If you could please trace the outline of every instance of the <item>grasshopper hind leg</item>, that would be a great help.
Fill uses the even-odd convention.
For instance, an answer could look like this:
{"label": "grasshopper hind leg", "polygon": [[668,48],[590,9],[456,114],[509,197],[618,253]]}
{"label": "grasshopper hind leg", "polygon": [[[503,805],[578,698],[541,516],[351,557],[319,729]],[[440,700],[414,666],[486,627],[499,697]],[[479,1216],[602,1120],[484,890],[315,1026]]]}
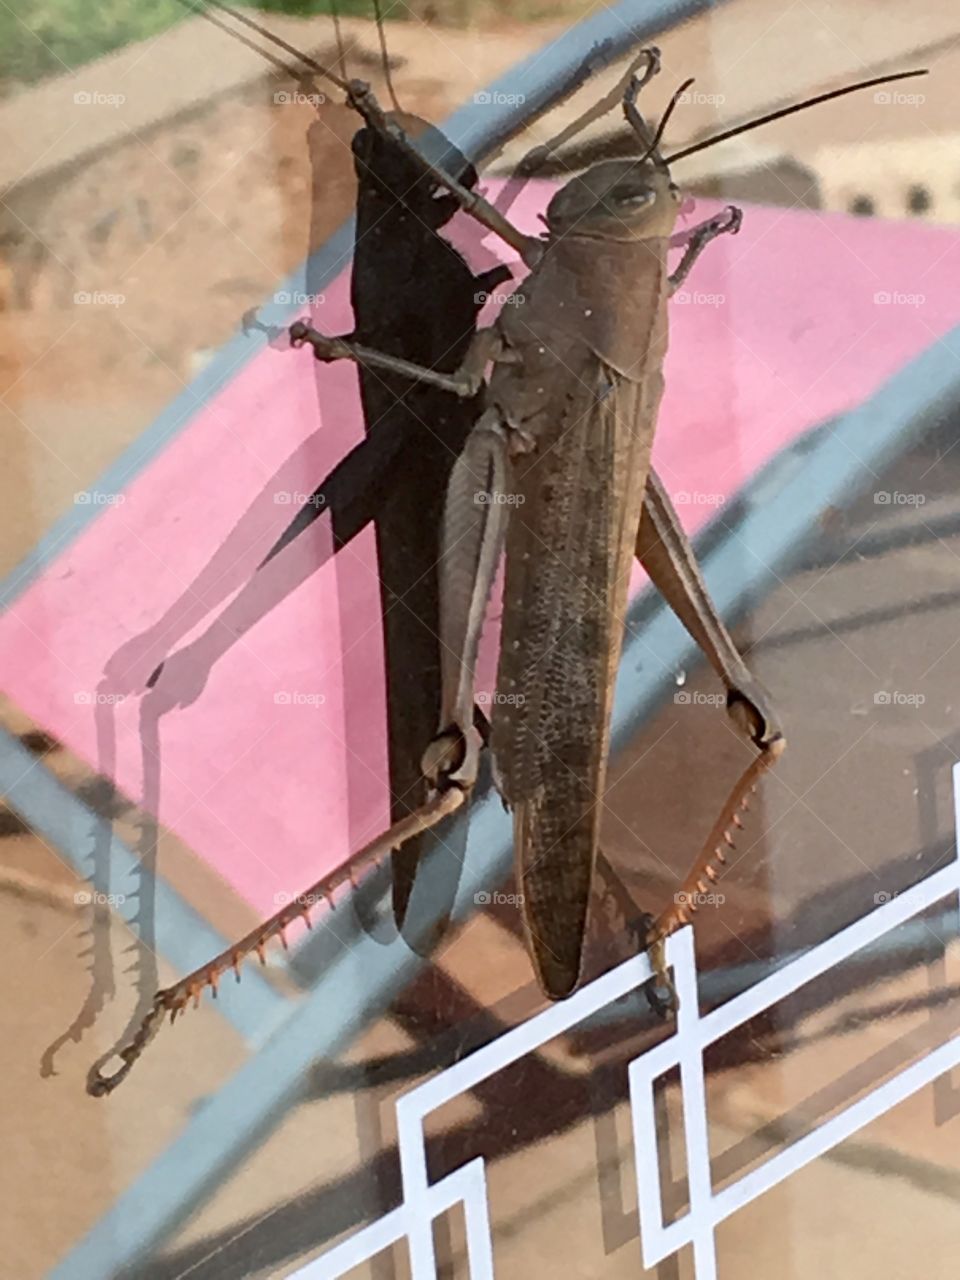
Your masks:
{"label": "grasshopper hind leg", "polygon": [[632,942],[631,954],[648,951],[654,976],[644,984],[643,990],[649,1004],[658,1017],[665,1019],[678,1008],[676,993],[666,961],[665,952],[666,935],[656,935],[656,917],[638,908],[631,894],[602,851],[599,851],[597,862],[597,868],[606,897],[614,912],[623,917],[623,930]]}
{"label": "grasshopper hind leg", "polygon": [[659,957],[650,951],[661,980],[665,975],[661,945],[673,931],[690,922],[702,898],[718,879],[729,850],[735,847],[736,832],[743,826],[742,816],[762,775],[776,763],[786,746],[775,710],[765,690],[746,665],[708,593],[694,553],[663,484],[654,471],[649,472],[636,545],[637,557],[662,595],[716,671],[726,689],[728,712],[738,731],[758,749],[758,754],[734,786],[700,853],[669,905],[658,917],[647,934],[647,948],[659,947]]}

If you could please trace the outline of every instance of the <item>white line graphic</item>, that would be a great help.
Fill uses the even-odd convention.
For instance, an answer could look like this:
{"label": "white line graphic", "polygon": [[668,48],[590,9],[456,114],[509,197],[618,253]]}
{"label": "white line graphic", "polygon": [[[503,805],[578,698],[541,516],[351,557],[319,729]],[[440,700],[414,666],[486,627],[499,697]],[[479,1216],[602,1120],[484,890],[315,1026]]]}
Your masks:
{"label": "white line graphic", "polygon": [[[703,1054],[706,1047],[948,895],[960,891],[960,841],[955,860],[701,1018],[692,929],[687,927],[670,939],[667,950],[681,1002],[676,1033],[629,1064],[629,1083],[644,1265],[649,1268],[691,1243],[697,1280],[717,1280],[715,1229],[724,1220],[960,1062],[960,1034],[950,1039],[717,1193],[711,1182]],[[534,1051],[647,981],[652,974],[646,956],[638,956],[615,968],[571,997],[511,1030],[397,1100],[398,1139],[404,1203],[296,1272],[292,1280],[338,1280],[400,1239],[408,1240],[413,1280],[436,1280],[437,1268],[432,1227],[434,1219],[458,1203],[464,1206],[471,1280],[493,1280],[495,1273],[484,1160],[478,1157],[433,1185],[428,1181],[423,1120],[433,1111]],[[673,1066],[680,1069],[690,1205],[686,1214],[665,1226],[654,1112],[654,1081]],[[960,832],[960,763],[952,768],[956,829]]]}

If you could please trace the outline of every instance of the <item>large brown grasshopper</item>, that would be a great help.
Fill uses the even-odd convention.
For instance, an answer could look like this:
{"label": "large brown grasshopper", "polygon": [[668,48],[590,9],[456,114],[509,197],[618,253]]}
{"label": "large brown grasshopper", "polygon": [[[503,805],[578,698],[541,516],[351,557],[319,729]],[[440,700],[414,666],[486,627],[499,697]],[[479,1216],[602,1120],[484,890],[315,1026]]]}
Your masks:
{"label": "large brown grasshopper", "polygon": [[[759,760],[735,788],[719,824],[725,832],[758,774],[782,751],[783,739],[766,696],[748,672],[687,557],[678,556],[677,521],[655,481],[644,509],[667,337],[666,304],[710,239],[739,228],[740,213],[732,208],[696,228],[676,272],[667,271],[667,246],[675,227],[679,194],[635,105],[638,92],[659,67],[652,49],[642,76],[632,78],[623,106],[643,148],[642,159],[604,162],[565,185],[548,206],[546,240],[523,237],[471,193],[460,196],[465,207],[515,247],[531,270],[518,305],[476,337],[458,374],[451,377],[399,367],[396,360],[346,341],[327,338],[302,323],[291,330],[294,341],[311,343],[319,359],[354,358],[363,365],[415,376],[464,396],[475,396],[491,363],[486,406],[454,468],[448,490],[440,571],[443,682],[440,730],[423,761],[433,798],[413,820],[426,828],[461,805],[475,784],[482,742],[474,721],[474,682],[481,627],[500,556],[505,546],[504,618],[497,684],[504,699],[494,705],[491,743],[497,787],[513,814],[516,858],[528,942],[540,984],[550,999],[568,996],[578,983],[600,827],[614,677],[619,661],[631,566],[638,549],[726,683],[730,712],[760,751]],[[712,841],[687,878],[691,889],[715,876],[714,859],[723,852]],[[655,921],[649,940],[656,942],[687,917],[677,905]],[[397,825],[383,839],[390,843],[407,835]]]}
{"label": "large brown grasshopper", "polygon": [[[264,946],[365,864],[376,862],[461,808],[474,786],[484,739],[475,717],[474,680],[481,625],[502,549],[507,557],[498,689],[508,696],[493,705],[491,744],[497,788],[513,811],[518,870],[530,949],[541,988],[553,1000],[570,995],[579,980],[608,755],[613,679],[619,660],[630,570],[635,554],[715,668],[727,691],[727,709],[759,753],[736,785],[673,904],[652,923],[646,940],[653,948],[688,918],[693,894],[715,879],[750,791],[783,751],[784,740],[767,695],[746,667],[710,600],[679,521],[649,465],[667,340],[667,302],[710,240],[739,228],[740,212],[732,208],[693,229],[676,271],[668,271],[667,254],[680,199],[658,145],[665,121],[653,135],[635,106],[638,93],[659,68],[656,50],[646,50],[642,74],[631,76],[622,105],[642,148],[639,159],[601,162],[566,184],[549,203],[544,239],[525,237],[484,199],[423,158],[361,82],[350,82],[350,95],[371,126],[381,129],[475,217],[517,249],[530,271],[517,307],[475,336],[459,371],[445,374],[349,340],[323,336],[301,321],[290,331],[295,343],[310,343],[320,360],[347,359],[472,399],[486,386],[486,405],[453,469],[447,493],[440,572],[442,700],[439,730],[423,758],[429,798],[357,853],[348,866],[321,881],[221,955],[157,996],[150,1014],[121,1056],[128,1068],[153,1036],[165,1012],[176,1013],[253,951],[263,956]],[[881,77],[811,100],[817,101],[900,77]],[[799,108],[795,106],[729,132],[721,138]]]}
{"label": "large brown grasshopper", "polygon": [[[493,707],[491,745],[497,789],[514,815],[515,854],[529,948],[542,990],[553,1000],[570,995],[579,982],[606,773],[614,678],[619,661],[631,567],[635,555],[706,654],[726,687],[728,712],[760,753],[737,783],[674,902],[652,923],[647,943],[657,946],[695,910],[695,896],[717,877],[746,799],[786,745],[767,695],[748,670],[711,602],[675,514],[650,466],[667,340],[667,303],[710,240],[740,228],[740,212],[732,207],[694,228],[676,271],[668,272],[667,256],[680,198],[658,144],[668,113],[652,137],[635,104],[639,91],[659,69],[659,53],[650,49],[643,74],[632,76],[622,104],[643,151],[639,159],[600,162],[564,186],[547,206],[545,239],[524,237],[482,198],[429,167],[475,218],[515,247],[530,270],[519,305],[476,336],[458,374],[448,378],[295,324],[290,335],[324,360],[350,358],[366,367],[405,373],[469,397],[487,380],[487,404],[454,468],[447,493],[441,578],[442,708],[438,734],[423,760],[434,798],[412,819],[423,829],[459,807],[475,785],[482,742],[474,721],[474,683],[481,628],[501,553],[505,550],[504,614],[497,685],[504,698]],[[387,846],[408,837],[402,823],[380,837]]]}

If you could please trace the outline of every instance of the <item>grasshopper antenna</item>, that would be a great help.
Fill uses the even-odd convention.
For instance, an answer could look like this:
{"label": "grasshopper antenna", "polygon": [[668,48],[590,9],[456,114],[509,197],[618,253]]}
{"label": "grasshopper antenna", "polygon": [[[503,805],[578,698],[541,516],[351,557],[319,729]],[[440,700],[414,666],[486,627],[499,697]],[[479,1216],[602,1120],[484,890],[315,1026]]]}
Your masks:
{"label": "grasshopper antenna", "polygon": [[387,49],[381,4],[380,0],[374,0],[374,5],[381,56],[381,64],[390,100],[394,110],[399,115],[403,113],[395,92],[390,69],[389,57]]}
{"label": "grasshopper antenna", "polygon": [[343,79],[347,81],[346,53],[342,36],[339,8],[336,0],[330,0],[330,9],[333,22],[337,47],[337,62],[339,73]]}
{"label": "grasshopper antenna", "polygon": [[203,17],[209,22],[225,32],[263,58],[277,69],[283,72],[296,81],[302,80],[303,72],[301,68],[296,68],[241,33],[206,8],[194,4],[189,0],[180,0],[185,8]]}
{"label": "grasshopper antenna", "polygon": [[660,120],[650,145],[641,158],[641,163],[653,154],[657,149],[670,119],[682,96],[694,82],[694,78],[691,77],[680,85],[673,95]]}
{"label": "grasshopper antenna", "polygon": [[236,21],[254,31],[259,35],[298,59],[313,71],[327,79],[350,96],[351,86],[349,82],[273,32],[259,24],[245,14],[219,0],[206,0],[206,4],[203,8],[187,4],[201,13],[208,6],[227,14]]}
{"label": "grasshopper antenna", "polygon": [[817,95],[801,102],[772,112],[710,137],[665,157],[665,163],[669,164],[741,134],[808,108],[846,95],[873,87],[930,74],[928,69],[919,69],[871,78]]}

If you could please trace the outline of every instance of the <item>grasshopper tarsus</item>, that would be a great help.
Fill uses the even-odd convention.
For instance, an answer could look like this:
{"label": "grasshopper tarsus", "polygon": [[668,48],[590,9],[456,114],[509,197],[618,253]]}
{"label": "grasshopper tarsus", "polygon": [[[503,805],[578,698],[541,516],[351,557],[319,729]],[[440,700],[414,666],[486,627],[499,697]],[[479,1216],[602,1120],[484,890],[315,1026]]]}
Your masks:
{"label": "grasshopper tarsus", "polygon": [[[679,1001],[666,959],[665,948],[666,935],[656,933],[656,927],[653,923],[647,937],[647,949],[654,976],[643,986],[648,1003],[655,1013],[664,1021],[679,1009]],[[646,918],[651,921],[651,917]]]}
{"label": "grasshopper tarsus", "polygon": [[679,1000],[672,981],[667,973],[655,975],[643,988],[648,1004],[652,1010],[661,1021],[665,1022],[676,1014],[679,1008]]}
{"label": "grasshopper tarsus", "polygon": [[299,320],[292,323],[288,332],[292,347],[299,348],[308,343],[313,346],[315,357],[319,360],[333,360],[339,357],[333,353],[335,340],[320,334],[305,320]]}
{"label": "grasshopper tarsus", "polygon": [[646,58],[646,65],[641,72],[634,71],[631,75],[628,88],[625,96],[629,95],[630,101],[634,103],[639,93],[661,70],[661,52],[658,46],[651,45],[644,48],[639,56]]}
{"label": "grasshopper tarsus", "polygon": [[728,205],[722,213],[717,215],[715,219],[711,220],[715,223],[717,234],[738,234],[741,228],[743,220],[743,212],[738,206]]}
{"label": "grasshopper tarsus", "polygon": [[709,243],[723,234],[737,234],[742,224],[742,212],[737,206],[729,205],[724,210],[691,229],[680,261],[673,273],[668,276],[668,283],[671,294],[683,284],[697,260]]}
{"label": "grasshopper tarsus", "polygon": [[[141,1023],[130,1044],[108,1057],[118,1056],[123,1064],[115,1071],[108,1074],[102,1070],[102,1063],[94,1065],[87,1078],[87,1094],[96,1097],[108,1096],[127,1077],[134,1064],[160,1029],[164,1015],[168,1010],[165,991],[161,991],[155,996],[150,1010]],[[174,1011],[170,1010],[172,1019]]]}

